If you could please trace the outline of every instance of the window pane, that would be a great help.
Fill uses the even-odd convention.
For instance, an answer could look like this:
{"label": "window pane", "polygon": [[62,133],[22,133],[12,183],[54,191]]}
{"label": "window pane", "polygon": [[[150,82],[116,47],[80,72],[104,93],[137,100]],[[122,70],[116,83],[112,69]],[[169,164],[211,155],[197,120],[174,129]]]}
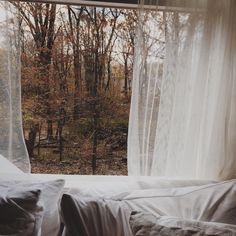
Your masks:
{"label": "window pane", "polygon": [[19,3],[22,20],[21,28],[22,62],[22,96],[24,133],[31,161],[33,173],[93,174],[118,175],[127,175],[127,142],[128,122],[131,92],[135,25],[137,16],[134,10],[87,7],[32,3]]}

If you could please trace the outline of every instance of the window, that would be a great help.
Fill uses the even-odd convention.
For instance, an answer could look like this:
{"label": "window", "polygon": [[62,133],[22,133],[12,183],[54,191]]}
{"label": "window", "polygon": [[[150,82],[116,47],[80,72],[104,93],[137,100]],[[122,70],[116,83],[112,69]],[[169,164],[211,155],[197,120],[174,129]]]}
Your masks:
{"label": "window", "polygon": [[131,95],[135,24],[137,15],[135,10],[100,7],[75,6],[35,3],[21,3],[16,5],[20,9],[21,23],[22,71],[22,102],[24,134],[31,162],[33,173],[78,174],[104,174],[127,175],[127,140],[130,99]]}

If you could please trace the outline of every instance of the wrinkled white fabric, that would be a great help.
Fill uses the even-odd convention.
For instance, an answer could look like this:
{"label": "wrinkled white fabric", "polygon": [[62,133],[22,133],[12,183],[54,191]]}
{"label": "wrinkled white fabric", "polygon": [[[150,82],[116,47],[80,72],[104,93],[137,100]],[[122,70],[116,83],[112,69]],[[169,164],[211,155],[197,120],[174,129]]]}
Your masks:
{"label": "wrinkled white fabric", "polygon": [[94,196],[86,197],[77,193],[64,194],[61,203],[61,214],[66,227],[65,235],[98,236],[132,236],[129,220],[132,211],[142,211],[154,214],[156,216],[172,216],[184,219],[212,222],[219,222],[227,224],[236,224],[236,204],[235,200],[236,194],[236,183],[235,180],[232,181],[197,186],[170,188],[160,188],[136,190],[129,192],[125,192],[115,196],[108,196],[104,197]]}
{"label": "wrinkled white fabric", "polygon": [[157,217],[149,213],[144,213],[138,212],[140,213],[132,213],[130,220],[130,223],[134,236],[176,236],[223,236],[223,235],[234,236],[236,235],[236,226],[227,224],[207,222],[201,221],[191,220],[165,216],[161,217]]}
{"label": "wrinkled white fabric", "polygon": [[122,181],[103,181],[85,182],[87,181],[82,182],[78,176],[78,182],[72,187],[68,188],[67,193],[74,195],[88,197],[104,197],[117,195],[124,192],[129,192],[135,190],[147,189],[154,188],[173,188],[177,187],[196,186],[203,185],[211,182],[209,181],[174,180],[167,180],[155,178],[145,178],[141,180],[137,180],[127,177]]}
{"label": "wrinkled white fabric", "polygon": [[69,193],[78,195],[79,196],[85,196],[92,197],[90,196],[102,197],[115,195],[124,192],[128,192],[134,190],[142,189],[159,188],[171,188],[178,187],[195,186],[207,184],[216,182],[217,181],[203,180],[189,180],[168,178],[156,177],[148,177],[142,176],[138,177],[128,176],[103,176],[81,175],[71,175],[37,174],[32,174],[31,176],[37,179],[44,181],[54,180],[59,179],[65,179],[65,187]]}
{"label": "wrinkled white fabric", "polygon": [[[228,0],[182,1],[182,6],[180,1],[168,1],[166,8],[159,8],[158,1],[140,1],[145,4],[156,4],[156,9],[151,11],[141,4],[139,12],[139,20],[136,39],[134,71],[132,91],[132,96],[129,127],[128,150],[128,165],[129,175],[150,175],[197,179],[227,179],[236,177],[236,31],[236,1]],[[170,2],[171,7],[167,7]]]}
{"label": "wrinkled white fabric", "polygon": [[110,200],[106,200],[102,198],[96,197],[81,197],[77,195],[75,196],[64,194],[62,198],[61,205],[61,212],[64,224],[65,224],[65,236],[74,236],[78,235],[83,236],[132,236],[132,232],[128,224],[130,215],[131,212],[128,208],[126,211],[122,202]]}
{"label": "wrinkled white fabric", "polygon": [[57,180],[44,182],[31,181],[31,183],[26,183],[26,186],[32,186],[40,188],[42,192],[41,196],[42,204],[44,207],[43,217],[41,229],[41,236],[58,236],[60,231],[61,221],[60,222],[59,205],[59,201],[61,200],[62,192],[65,182],[64,180],[60,179]]}
{"label": "wrinkled white fabric", "polygon": [[137,190],[114,197],[111,199],[122,201],[133,210],[140,211],[149,212],[157,216],[171,216],[202,221],[218,222],[228,224],[232,224],[236,225],[236,203],[235,199],[236,195],[236,180],[230,180],[232,181],[221,182],[207,185],[178,188],[162,189]]}

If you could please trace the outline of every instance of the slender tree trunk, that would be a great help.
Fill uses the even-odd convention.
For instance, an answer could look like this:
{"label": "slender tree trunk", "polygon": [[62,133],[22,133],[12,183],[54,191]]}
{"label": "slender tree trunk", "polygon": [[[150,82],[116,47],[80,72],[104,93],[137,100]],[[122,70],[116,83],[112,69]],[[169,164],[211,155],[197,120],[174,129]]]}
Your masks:
{"label": "slender tree trunk", "polygon": [[79,52],[74,52],[74,71],[75,81],[74,98],[74,107],[73,116],[74,120],[77,120],[79,118],[80,110],[81,99],[80,98],[80,90],[81,70],[81,66]]}
{"label": "slender tree trunk", "polygon": [[128,95],[128,74],[129,76],[128,69],[128,63],[127,58],[125,58],[124,69],[124,90],[126,98]]}
{"label": "slender tree trunk", "polygon": [[94,80],[92,92],[93,101],[92,102],[93,121],[93,144],[92,163],[92,170],[94,175],[96,172],[97,150],[97,138],[98,126],[98,122],[99,116],[98,118],[97,101],[97,90],[98,82],[99,58],[99,53],[98,49],[99,39],[99,34],[98,29],[96,24],[97,24],[96,12],[96,8],[94,8],[94,20],[97,32],[96,34],[95,43],[95,49],[94,74]]}
{"label": "slender tree trunk", "polygon": [[29,156],[31,159],[34,155],[34,152],[33,154],[36,138],[38,130],[38,128],[39,128],[37,124],[35,124],[37,125],[33,124],[30,129],[28,136],[28,140],[26,140],[26,144]]}
{"label": "slender tree trunk", "polygon": [[61,125],[60,124],[58,132],[59,136],[59,145],[60,159],[60,163],[62,161],[63,153],[63,141],[62,134],[63,126]]}
{"label": "slender tree trunk", "polygon": [[38,139],[38,156],[40,156],[40,151],[41,137],[42,125],[42,121],[39,125]]}
{"label": "slender tree trunk", "polygon": [[47,140],[49,141],[53,139],[53,123],[51,119],[48,119],[47,122]]}
{"label": "slender tree trunk", "polygon": [[111,53],[110,53],[108,58],[107,67],[107,74],[108,72],[107,77],[107,82],[105,90],[109,90],[110,86],[111,78]]}
{"label": "slender tree trunk", "polygon": [[[73,116],[74,120],[78,119],[80,114],[81,96],[81,88],[82,90],[81,81],[81,77],[82,79],[81,72],[81,60],[80,39],[80,17],[81,17],[84,10],[83,6],[80,9],[77,13],[69,6],[68,7],[68,15],[70,31],[70,37],[72,37],[73,50],[73,54],[74,74],[74,87],[75,85],[74,92],[74,103]],[[73,18],[75,22],[74,24],[73,22]]]}

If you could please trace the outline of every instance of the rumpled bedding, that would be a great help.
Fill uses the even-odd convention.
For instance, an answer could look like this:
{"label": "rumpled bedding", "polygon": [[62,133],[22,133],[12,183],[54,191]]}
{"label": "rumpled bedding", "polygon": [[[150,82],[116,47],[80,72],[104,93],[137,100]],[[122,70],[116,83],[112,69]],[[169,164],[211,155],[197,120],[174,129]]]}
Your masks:
{"label": "rumpled bedding", "polygon": [[[77,176],[49,175],[26,175],[0,157],[0,163],[4,165],[4,171],[0,170],[0,181],[4,182],[6,186],[13,181],[24,181],[28,182],[29,178],[45,181],[53,180],[61,178],[66,180],[66,186],[60,205],[61,217],[65,225],[64,235],[71,236],[129,236],[133,235],[129,222],[132,211],[146,212],[155,216],[153,217],[176,217],[196,222],[213,222],[210,224],[227,224],[236,225],[236,189],[235,180],[220,182],[207,181],[179,180],[149,177],[137,177]],[[57,199],[49,204],[53,207],[57,207]],[[57,228],[61,227],[58,224]],[[49,221],[48,224],[52,225]]]}
{"label": "rumpled bedding", "polygon": [[161,188],[141,190],[136,190],[113,196],[101,197],[96,196],[92,197],[85,197],[78,195],[64,194],[61,203],[61,208],[62,218],[66,227],[66,235],[74,236],[78,235],[83,236],[133,236],[129,223],[129,219],[132,211],[142,211],[150,213],[156,216],[169,216],[192,220],[212,222],[217,222],[236,225],[236,180],[215,183],[199,186],[168,188]]}
{"label": "rumpled bedding", "polygon": [[134,236],[177,236],[236,236],[236,225],[225,224],[213,222],[208,222],[193,220],[178,218],[177,217],[165,216],[157,217],[149,213],[139,212],[133,212],[130,219],[130,223]]}

